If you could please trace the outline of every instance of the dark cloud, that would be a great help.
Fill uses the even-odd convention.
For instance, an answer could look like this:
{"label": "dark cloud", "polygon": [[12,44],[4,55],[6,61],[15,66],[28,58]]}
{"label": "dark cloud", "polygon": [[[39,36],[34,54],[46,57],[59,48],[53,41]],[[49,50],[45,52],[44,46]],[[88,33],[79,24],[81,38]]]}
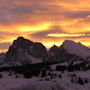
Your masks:
{"label": "dark cloud", "polygon": [[[42,22],[49,21],[53,22],[57,21],[56,22],[61,20],[65,17],[70,18],[68,19],[79,18],[85,17],[90,14],[90,12],[88,11],[81,11],[77,12],[69,11],[65,10],[63,6],[59,5],[60,6],[49,4],[52,2],[56,2],[56,0],[12,0],[14,1],[10,0],[3,0],[3,1],[1,0],[0,3],[0,24],[5,25],[20,24],[39,24],[37,23]],[[70,0],[68,1],[67,2],[65,1],[63,2],[67,3],[69,2],[72,3]]]}
{"label": "dark cloud", "polygon": [[8,42],[3,42],[5,43],[0,43],[0,50],[6,50],[8,48],[10,48],[8,47],[12,44]]}
{"label": "dark cloud", "polygon": [[[7,39],[9,42],[10,39],[14,37],[15,38],[21,35],[18,34],[20,33],[16,33],[6,32],[0,31],[0,42],[6,42],[7,45]],[[2,46],[3,46],[3,45],[2,44]]]}
{"label": "dark cloud", "polygon": [[64,32],[63,31],[60,27],[61,26],[55,26],[51,27],[48,31],[43,31],[31,34],[28,35],[34,38],[51,38],[47,36],[48,34],[53,33],[66,33]]}
{"label": "dark cloud", "polygon": [[[7,24],[22,23],[28,23],[26,22],[32,23],[32,22],[36,23],[37,22],[38,24],[39,20],[36,18],[41,17],[40,21],[47,21],[45,20],[49,21],[47,20],[52,21],[57,21],[62,19],[62,15],[67,17],[70,18],[78,18],[86,16],[90,14],[90,12],[86,11],[76,12],[65,11],[63,6],[52,6],[54,5],[48,3],[51,3],[51,0],[45,0],[47,1],[41,0],[43,1],[39,0],[22,0],[22,2],[17,0],[12,0],[14,1],[10,0],[3,0],[5,1],[1,1],[0,8],[0,23],[3,24]],[[54,1],[56,0],[52,0]],[[27,4],[24,4],[25,3]]]}
{"label": "dark cloud", "polygon": [[63,12],[62,14],[66,16],[68,18],[72,18],[70,19],[77,18],[75,19],[80,18],[86,18],[89,14],[90,16],[90,11],[80,11],[76,12]]}

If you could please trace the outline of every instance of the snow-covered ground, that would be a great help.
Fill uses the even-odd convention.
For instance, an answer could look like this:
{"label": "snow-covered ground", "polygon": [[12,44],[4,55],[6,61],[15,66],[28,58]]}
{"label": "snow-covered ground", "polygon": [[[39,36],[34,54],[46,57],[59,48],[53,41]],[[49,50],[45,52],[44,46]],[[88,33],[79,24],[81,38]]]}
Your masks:
{"label": "snow-covered ground", "polygon": [[[46,77],[43,78],[39,77],[33,77],[28,79],[24,78],[22,77],[24,76],[21,76],[17,78],[16,79],[14,75],[10,76],[7,75],[9,74],[5,72],[1,73],[3,76],[4,77],[0,79],[0,90],[90,90],[90,82],[86,83],[88,84],[82,85],[74,83],[71,82],[71,79],[69,75],[74,74],[75,74],[79,77],[87,78],[90,79],[90,71],[79,71],[71,73],[72,72],[65,72],[63,73],[55,71],[54,73],[57,73],[57,75],[58,76],[52,79],[47,80],[45,79]],[[62,75],[62,79],[61,77],[60,79],[58,75],[60,74]]]}
{"label": "snow-covered ground", "polygon": [[90,90],[90,82],[86,83],[88,84],[82,85],[74,83],[71,82],[71,78],[67,75],[74,74],[78,75],[76,76],[78,77],[85,78],[89,79],[90,77],[90,71],[85,71],[87,72],[81,71],[77,72],[71,73],[66,72],[63,74],[61,79],[56,78],[58,79],[56,81],[61,83],[62,87],[68,88],[66,89],[69,90]]}
{"label": "snow-covered ground", "polygon": [[26,79],[21,77],[22,78],[14,78],[14,76],[8,76],[8,74],[7,73],[3,73],[4,76],[2,76],[4,77],[0,79],[0,90],[67,90],[65,89],[61,86],[59,82],[57,82],[54,80],[49,81],[45,81],[45,79],[43,78],[37,77],[39,78],[35,77],[34,77],[30,79]]}

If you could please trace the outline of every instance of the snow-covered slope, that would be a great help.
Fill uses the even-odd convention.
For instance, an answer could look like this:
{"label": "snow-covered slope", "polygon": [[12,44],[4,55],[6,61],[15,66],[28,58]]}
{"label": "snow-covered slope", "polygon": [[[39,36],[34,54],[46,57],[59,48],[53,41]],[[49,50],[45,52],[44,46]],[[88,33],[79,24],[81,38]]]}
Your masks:
{"label": "snow-covered slope", "polygon": [[50,49],[46,58],[46,61],[52,62],[50,61],[54,62],[58,62],[73,61],[78,61],[85,60],[89,60],[90,56],[90,49],[89,48],[85,46],[80,43],[77,43],[73,41],[69,40],[65,40],[61,46],[59,47],[55,46],[55,45],[52,47]]}
{"label": "snow-covered slope", "polygon": [[90,57],[90,49],[86,47],[80,43],[78,43],[68,40],[67,40],[63,43],[62,47],[66,50],[67,50],[67,52],[71,54],[75,54],[75,55],[83,57],[84,59],[88,57],[89,55]]}

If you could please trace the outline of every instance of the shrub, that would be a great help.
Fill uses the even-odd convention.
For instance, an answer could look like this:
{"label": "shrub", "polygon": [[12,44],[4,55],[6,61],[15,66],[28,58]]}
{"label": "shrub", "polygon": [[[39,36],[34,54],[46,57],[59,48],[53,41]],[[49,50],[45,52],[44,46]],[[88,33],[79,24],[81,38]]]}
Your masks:
{"label": "shrub", "polygon": [[78,82],[80,85],[84,85],[84,82],[82,78],[80,78],[79,77]]}

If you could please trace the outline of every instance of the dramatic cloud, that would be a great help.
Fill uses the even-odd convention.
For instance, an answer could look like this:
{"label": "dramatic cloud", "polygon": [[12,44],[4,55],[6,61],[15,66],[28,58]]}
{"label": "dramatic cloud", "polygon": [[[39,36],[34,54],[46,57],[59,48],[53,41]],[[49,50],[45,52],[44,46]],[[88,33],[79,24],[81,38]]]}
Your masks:
{"label": "dramatic cloud", "polygon": [[73,40],[77,42],[80,42],[85,45],[89,47],[90,47],[90,43],[89,45],[90,39],[90,0],[0,0],[0,52],[2,52],[8,49],[8,48],[14,39],[15,39],[19,36],[23,36],[29,39],[37,42],[41,42],[46,46],[49,48],[50,47],[54,44],[60,46],[65,39],[68,39]]}

